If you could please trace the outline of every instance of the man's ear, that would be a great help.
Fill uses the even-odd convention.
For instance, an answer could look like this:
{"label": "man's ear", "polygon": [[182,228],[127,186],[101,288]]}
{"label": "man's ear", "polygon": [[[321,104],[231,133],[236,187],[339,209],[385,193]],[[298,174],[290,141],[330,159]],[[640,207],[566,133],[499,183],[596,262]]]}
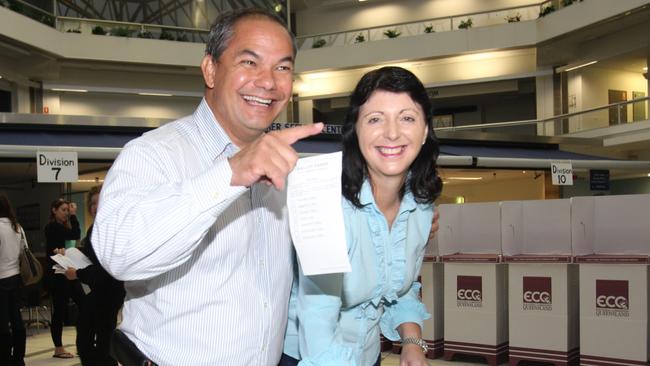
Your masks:
{"label": "man's ear", "polygon": [[215,83],[214,76],[217,66],[210,55],[205,55],[201,63],[201,67],[202,73],[206,87],[210,89],[214,88]]}

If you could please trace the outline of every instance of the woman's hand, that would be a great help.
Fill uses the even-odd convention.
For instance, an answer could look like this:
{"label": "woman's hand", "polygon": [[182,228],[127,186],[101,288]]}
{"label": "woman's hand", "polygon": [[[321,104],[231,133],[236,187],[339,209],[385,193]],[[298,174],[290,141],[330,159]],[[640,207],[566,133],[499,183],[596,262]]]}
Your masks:
{"label": "woman's hand", "polygon": [[400,358],[400,366],[427,366],[429,365],[423,352],[421,347],[415,344],[406,344],[402,346]]}
{"label": "woman's hand", "polygon": [[67,279],[70,280],[75,280],[78,278],[77,275],[77,271],[75,268],[69,267],[71,268],[66,269],[65,273],[64,273]]}
{"label": "woman's hand", "polygon": [[69,215],[71,216],[76,215],[77,211],[77,204],[74,202],[70,202],[69,207]]}
{"label": "woman's hand", "polygon": [[57,255],[55,254],[65,255],[65,248],[55,248],[53,251],[54,254]]}

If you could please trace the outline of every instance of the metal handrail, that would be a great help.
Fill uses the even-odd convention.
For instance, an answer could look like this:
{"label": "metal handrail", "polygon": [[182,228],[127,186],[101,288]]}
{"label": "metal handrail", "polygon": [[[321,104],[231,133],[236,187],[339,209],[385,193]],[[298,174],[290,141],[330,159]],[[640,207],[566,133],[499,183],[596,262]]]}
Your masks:
{"label": "metal handrail", "polygon": [[314,34],[297,36],[296,39],[301,40],[311,38],[322,37],[346,33],[351,33],[369,31],[369,30],[408,25],[449,19],[453,21],[453,18],[469,17],[469,16],[481,14],[486,14],[517,9],[526,8],[536,6],[542,7],[543,5],[552,2],[549,0],[525,5],[502,8],[486,11],[477,12],[446,16],[406,22],[395,23],[378,26],[359,28],[343,31]]}
{"label": "metal handrail", "polygon": [[64,16],[57,16],[56,18],[59,20],[66,20],[83,22],[88,23],[94,23],[111,24],[124,26],[137,27],[142,29],[147,28],[160,28],[176,30],[192,32],[203,33],[209,33],[209,29],[185,27],[168,25],[151,24],[143,23],[130,22],[118,21],[99,19],[83,18]]}
{"label": "metal handrail", "polygon": [[[603,106],[586,109],[581,111],[563,114],[536,120],[526,120],[503,122],[457,126],[445,127],[438,127],[433,129],[436,131],[455,131],[479,129],[484,129],[508,127],[529,125],[548,122],[572,117],[582,115],[596,111],[609,109],[615,107],[619,109],[626,105],[650,100],[650,97],[643,97],[621,102],[613,103]],[[620,112],[618,115],[618,124],[620,124]]]}
{"label": "metal handrail", "polygon": [[[487,14],[512,10],[528,8],[535,6],[540,6],[540,11],[545,4],[551,3],[551,0],[547,0],[538,3],[534,3],[526,5],[502,8],[485,11],[467,13],[426,19],[417,21],[403,22],[371,27],[354,29],[343,32],[334,32],[302,36],[296,37],[298,41],[302,41],[306,39],[329,36],[339,34],[358,32],[370,32],[371,30],[389,27],[395,27],[412,24],[431,22],[448,19],[450,20],[452,29],[453,29],[453,18],[465,18],[481,14]],[[138,27],[142,29],[147,28],[152,28],[167,29],[197,33],[207,33],[209,30],[201,28],[184,27],[145,23],[140,23],[98,19],[60,16],[37,7],[22,0],[13,0],[34,10],[44,15],[52,17],[55,23],[54,28],[60,20],[70,20],[82,22],[112,24],[126,26]]]}

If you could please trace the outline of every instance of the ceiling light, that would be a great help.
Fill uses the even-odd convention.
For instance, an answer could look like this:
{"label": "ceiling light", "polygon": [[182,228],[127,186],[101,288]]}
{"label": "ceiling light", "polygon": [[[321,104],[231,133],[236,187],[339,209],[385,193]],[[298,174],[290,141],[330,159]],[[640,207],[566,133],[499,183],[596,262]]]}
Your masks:
{"label": "ceiling light", "polygon": [[446,179],[451,180],[455,180],[470,181],[481,180],[484,178],[480,177],[448,177]]}
{"label": "ceiling light", "polygon": [[650,173],[648,173],[647,176],[650,177]]}
{"label": "ceiling light", "polygon": [[644,67],[643,70],[644,71],[648,72],[646,71],[648,71],[648,67]]}
{"label": "ceiling light", "polygon": [[2,79],[2,76],[0,74],[0,79]]}
{"label": "ceiling light", "polygon": [[589,62],[583,64],[568,68],[564,70],[566,72],[571,71],[584,67],[594,64],[598,62],[597,60]]}
{"label": "ceiling light", "polygon": [[161,93],[143,92],[139,92],[136,94],[144,96],[161,96],[170,97],[174,95],[166,93]]}
{"label": "ceiling light", "polygon": [[77,92],[84,93],[88,92],[88,90],[82,89],[61,88],[53,88],[50,90],[54,91],[69,92]]}

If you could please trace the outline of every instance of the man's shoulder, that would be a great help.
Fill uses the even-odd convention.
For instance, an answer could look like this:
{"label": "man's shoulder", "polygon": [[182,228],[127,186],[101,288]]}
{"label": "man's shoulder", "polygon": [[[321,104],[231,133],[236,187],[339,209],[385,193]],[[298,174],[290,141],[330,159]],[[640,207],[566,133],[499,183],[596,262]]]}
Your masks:
{"label": "man's shoulder", "polygon": [[163,125],[159,127],[144,133],[140,136],[128,142],[124,148],[139,146],[158,147],[162,148],[166,146],[175,145],[186,142],[191,134],[196,128],[192,115],[188,115]]}

